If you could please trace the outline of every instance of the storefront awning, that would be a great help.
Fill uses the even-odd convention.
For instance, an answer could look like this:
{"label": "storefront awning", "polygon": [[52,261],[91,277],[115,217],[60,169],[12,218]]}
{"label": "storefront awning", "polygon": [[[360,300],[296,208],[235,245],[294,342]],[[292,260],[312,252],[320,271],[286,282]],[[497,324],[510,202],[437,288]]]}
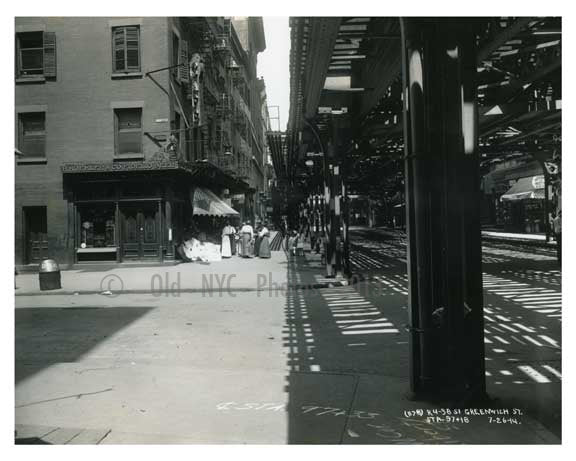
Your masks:
{"label": "storefront awning", "polygon": [[536,176],[533,176],[521,178],[503,195],[500,198],[501,201],[515,201],[527,199],[544,199],[545,195],[544,190],[544,178],[541,174]]}
{"label": "storefront awning", "polygon": [[194,189],[192,202],[193,204],[193,214],[196,215],[221,216],[237,216],[240,214],[223,201],[208,189],[198,187]]}

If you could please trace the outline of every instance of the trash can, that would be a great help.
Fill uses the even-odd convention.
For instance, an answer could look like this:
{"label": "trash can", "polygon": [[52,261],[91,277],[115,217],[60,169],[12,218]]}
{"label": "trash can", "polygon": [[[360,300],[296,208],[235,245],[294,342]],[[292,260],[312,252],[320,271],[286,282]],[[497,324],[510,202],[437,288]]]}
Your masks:
{"label": "trash can", "polygon": [[47,259],[42,261],[39,267],[39,282],[41,291],[52,290],[61,288],[61,275],[59,267],[56,261],[51,259]]}

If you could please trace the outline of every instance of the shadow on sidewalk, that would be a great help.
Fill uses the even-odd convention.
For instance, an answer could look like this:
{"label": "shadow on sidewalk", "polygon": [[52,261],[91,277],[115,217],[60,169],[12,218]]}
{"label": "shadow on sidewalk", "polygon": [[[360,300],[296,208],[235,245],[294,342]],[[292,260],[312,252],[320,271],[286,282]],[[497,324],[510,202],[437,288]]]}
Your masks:
{"label": "shadow on sidewalk", "polygon": [[[409,349],[406,328],[408,321],[408,285],[405,262],[405,247],[399,239],[382,235],[378,242],[353,246],[352,260],[356,271],[369,274],[369,280],[351,286],[313,290],[289,290],[286,297],[285,314],[284,345],[287,350],[289,373],[287,377],[289,443],[338,444],[342,443],[429,444],[476,443],[537,444],[546,443],[539,426],[526,425],[499,427],[489,424],[487,418],[474,420],[474,425],[428,424],[405,417],[404,411],[425,408],[449,408],[455,405],[446,403],[436,405],[408,400]],[[524,343],[506,347],[487,347],[487,385],[490,396],[498,399],[490,404],[491,408],[519,408],[534,417],[560,438],[559,398],[553,398],[561,384],[559,379],[546,383],[536,383],[528,378],[520,367],[527,365],[543,372],[558,358],[524,338],[527,332],[520,331],[519,337]],[[513,312],[518,323],[528,325],[538,325],[538,317],[524,312],[519,304],[498,299],[486,292],[486,308],[493,313],[495,322],[486,319],[488,341],[514,343],[514,339],[500,325],[507,322],[494,316]],[[313,284],[322,272],[315,262],[295,257],[288,265],[288,283],[295,287]],[[500,272],[511,269],[515,281],[528,277],[532,282],[555,283],[560,275],[546,271],[550,263],[535,260],[532,273],[523,260],[523,267],[506,265],[494,269]]]}
{"label": "shadow on sidewalk", "polygon": [[74,362],[93,348],[151,311],[155,307],[93,307],[72,308],[61,307],[19,308],[15,310],[15,377],[16,383],[54,364],[66,362]]}
{"label": "shadow on sidewalk", "polygon": [[[364,388],[373,378],[392,377],[395,383],[407,383],[408,346],[406,333],[403,326],[406,322],[406,294],[384,286],[380,287],[373,283],[361,283],[353,286],[319,289],[289,290],[286,298],[284,344],[288,351],[289,375],[287,379],[289,398],[289,443],[387,443],[373,435],[378,431],[368,425],[383,411],[376,403],[357,406],[356,397],[359,388]],[[311,266],[317,263],[294,257],[288,269],[288,281],[293,287],[316,283],[320,277],[317,267],[313,276]]]}

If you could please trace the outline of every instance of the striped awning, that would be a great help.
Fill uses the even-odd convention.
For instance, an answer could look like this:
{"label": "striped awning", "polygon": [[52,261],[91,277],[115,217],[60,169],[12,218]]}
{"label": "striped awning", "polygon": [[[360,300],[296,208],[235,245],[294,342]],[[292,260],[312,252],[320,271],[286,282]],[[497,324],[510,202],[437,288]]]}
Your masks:
{"label": "striped awning", "polygon": [[238,212],[232,208],[218,197],[210,190],[198,187],[194,189],[192,201],[193,205],[193,215],[224,216],[239,216]]}
{"label": "striped awning", "polygon": [[500,197],[500,201],[515,201],[529,199],[545,199],[544,186],[544,179],[542,175],[537,176],[533,176],[520,178],[505,194]]}

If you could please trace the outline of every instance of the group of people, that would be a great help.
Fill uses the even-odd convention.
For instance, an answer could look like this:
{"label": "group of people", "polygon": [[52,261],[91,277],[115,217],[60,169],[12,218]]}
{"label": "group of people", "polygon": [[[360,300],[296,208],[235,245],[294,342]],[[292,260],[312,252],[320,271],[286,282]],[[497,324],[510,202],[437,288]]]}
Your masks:
{"label": "group of people", "polygon": [[266,224],[259,225],[255,231],[249,222],[244,222],[238,231],[228,220],[225,225],[221,232],[221,237],[220,244],[207,241],[205,233],[189,231],[178,248],[178,253],[183,260],[189,262],[194,261],[207,262],[218,261],[224,258],[231,258],[234,254],[244,258],[258,257],[263,258],[271,258],[269,235],[269,231]]}
{"label": "group of people", "polygon": [[238,232],[230,223],[227,223],[222,232],[222,258],[228,258],[237,253],[240,257],[247,258],[255,257],[266,258],[271,258],[269,236],[269,231],[266,224],[259,225],[255,231],[250,222],[245,221]]}

